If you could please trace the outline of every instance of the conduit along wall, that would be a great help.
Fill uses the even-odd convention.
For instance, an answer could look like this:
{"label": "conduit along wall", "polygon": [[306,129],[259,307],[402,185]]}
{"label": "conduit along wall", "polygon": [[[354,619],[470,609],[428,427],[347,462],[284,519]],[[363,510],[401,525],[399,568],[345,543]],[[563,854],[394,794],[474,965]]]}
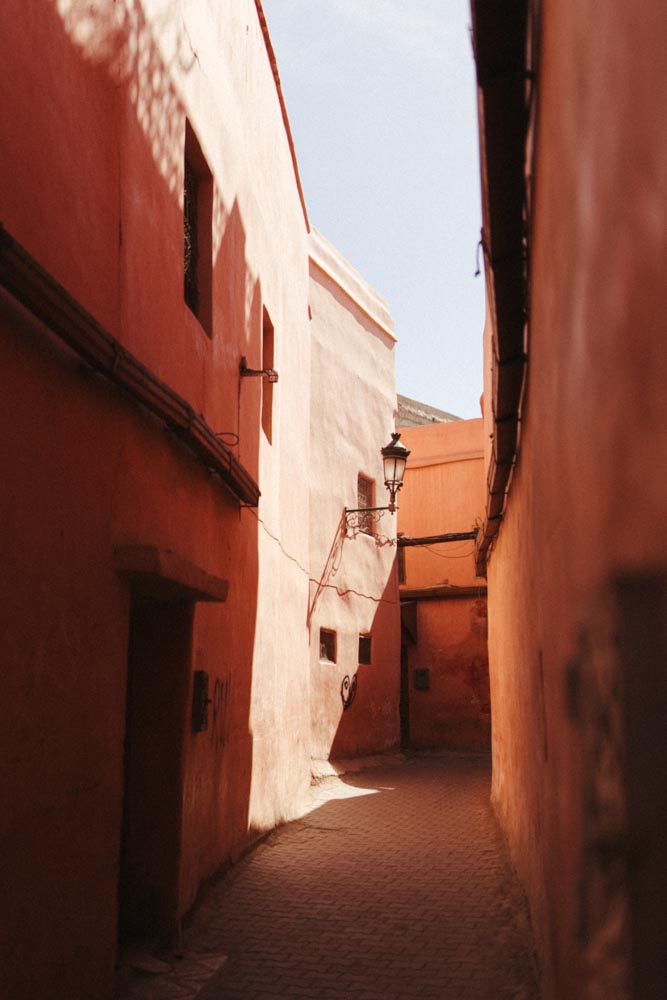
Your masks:
{"label": "conduit along wall", "polygon": [[4,228],[0,225],[0,283],[37,318],[41,321],[94,370],[106,378],[159,419],[186,444],[211,471],[217,474],[236,499],[250,506],[257,506],[260,494],[259,487],[238,460],[208,425],[185,400],[140,362],[75,301]]}

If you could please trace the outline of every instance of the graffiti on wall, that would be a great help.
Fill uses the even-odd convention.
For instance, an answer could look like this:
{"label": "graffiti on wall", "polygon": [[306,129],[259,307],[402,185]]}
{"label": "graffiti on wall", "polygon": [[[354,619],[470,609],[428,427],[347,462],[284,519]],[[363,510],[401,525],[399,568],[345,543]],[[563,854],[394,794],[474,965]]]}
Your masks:
{"label": "graffiti on wall", "polygon": [[341,686],[341,697],[344,710],[346,710],[350,708],[355,699],[357,690],[357,674],[354,674],[351,679],[347,674],[343,679]]}

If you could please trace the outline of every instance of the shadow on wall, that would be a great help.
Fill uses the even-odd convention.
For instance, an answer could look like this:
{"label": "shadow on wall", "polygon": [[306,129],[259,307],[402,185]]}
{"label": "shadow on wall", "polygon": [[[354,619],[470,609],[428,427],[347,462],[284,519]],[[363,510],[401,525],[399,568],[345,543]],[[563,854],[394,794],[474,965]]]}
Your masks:
{"label": "shadow on wall", "polygon": [[[334,759],[386,751],[399,747],[399,721],[400,643],[398,599],[395,568],[393,563],[382,596],[378,601],[370,632],[372,639],[370,663],[359,663],[355,674],[342,673],[340,677],[340,689],[328,695],[339,699],[340,718],[329,752],[330,759]],[[345,686],[346,676],[349,680]]]}
{"label": "shadow on wall", "polygon": [[182,199],[181,132],[181,106],[171,81],[171,74],[186,76],[196,64],[197,56],[186,30],[174,30],[172,25],[181,5],[180,0],[167,0],[152,17],[149,28],[140,0],[101,0],[93,5],[87,0],[55,0],[53,5],[72,44],[85,61],[104,69],[114,84],[128,84],[131,102],[156,166],[171,193]]}
{"label": "shadow on wall", "polygon": [[344,548],[348,535],[345,529],[345,514],[344,511],[336,527],[333,539],[322,571],[319,579],[310,578],[309,582],[315,588],[309,599],[306,621],[306,627],[310,629],[314,613],[323,594],[329,588],[335,589],[336,585],[333,581],[341,566]]}
{"label": "shadow on wall", "polygon": [[[176,922],[194,898],[199,883],[246,841],[253,755],[249,721],[257,606],[258,542],[256,520],[239,518],[238,507],[191,452],[102,379],[85,377],[70,355],[49,341],[47,358],[44,330],[8,308],[2,368],[16,423],[4,442],[13,483],[3,523],[16,523],[3,581],[9,599],[2,602],[2,618],[14,637],[2,666],[6,700],[16,718],[32,724],[10,727],[12,771],[7,799],[13,808],[2,820],[6,872],[4,909],[12,924],[5,938],[0,982],[9,997],[108,995],[116,956],[118,871],[123,800],[129,790],[122,760],[129,658],[137,671],[148,662],[143,735],[159,757],[164,743],[170,744],[168,796],[151,801],[140,822],[170,827],[169,870],[155,873],[168,922]],[[62,0],[39,8],[16,4],[14,28],[6,43],[21,52],[36,39],[19,40],[26,18],[38,24],[38,37],[63,69],[53,83],[59,109],[68,103],[67,89],[79,86],[81,62],[101,67],[115,85],[126,82],[154,168],[149,194],[166,188],[176,216],[182,211],[183,114],[138,2],[89,4]],[[228,601],[215,606],[156,600],[149,616],[109,561],[113,545],[127,543],[168,549],[230,581]],[[248,348],[249,324],[258,312],[259,288],[245,260],[245,231],[237,204],[218,217],[215,282],[230,265],[234,278],[230,313],[239,337],[232,348],[213,342],[210,354],[224,350],[222,372],[234,370],[232,413],[244,445],[244,461],[256,470],[260,431],[249,392],[249,413],[237,414],[238,357]],[[76,101],[87,111],[108,81],[95,79],[96,92],[73,89],[71,116],[58,122],[59,148],[46,146],[34,169],[44,170],[44,156],[61,159],[80,142]],[[63,250],[64,266],[83,276],[109,265],[106,260],[80,259],[76,240],[45,225],[31,252]],[[170,714],[157,720],[151,700],[161,640],[177,625],[179,648],[171,647]],[[211,701],[207,730],[194,732],[191,713],[194,669],[207,671]],[[100,202],[97,223],[107,225],[109,208],[84,171],[74,179]],[[36,217],[46,217],[61,193],[57,187],[38,191]],[[176,47],[170,57],[184,73],[193,65],[189,51]],[[85,157],[106,154],[109,139],[93,136]],[[22,164],[15,190],[27,201],[29,164]],[[129,652],[123,645],[132,617],[135,633]],[[30,111],[29,101],[10,112],[16,120]],[[118,225],[108,242],[118,250]],[[29,339],[15,334],[30,323]]]}
{"label": "shadow on wall", "polygon": [[[236,858],[250,838],[249,809],[254,760],[252,735],[249,724],[256,640],[259,569],[259,528],[255,518],[240,516],[238,507],[202,467],[192,474],[203,494],[197,497],[186,481],[181,492],[173,489],[164,495],[165,518],[170,525],[178,523],[178,544],[191,547],[203,565],[215,564],[219,574],[230,581],[227,602],[217,606],[198,603],[195,610],[184,702],[180,717],[184,722],[178,785],[171,798],[178,800],[180,828],[174,862],[176,869],[175,903],[168,915],[170,923],[160,928],[164,934],[174,934],[181,919],[194,902],[202,881],[212,876],[227,859]],[[217,188],[214,193],[214,257],[212,271],[213,335],[202,358],[193,358],[191,363],[202,368],[201,406],[209,410],[209,422],[215,430],[238,436],[237,443],[230,446],[255,480],[259,467],[261,385],[240,379],[239,359],[260,349],[261,288],[246,258],[246,232],[237,199],[225,215]],[[209,706],[206,728],[196,732],[192,717],[195,671],[207,675]],[[149,922],[138,926],[136,937],[145,937],[152,929]],[[175,141],[181,154],[184,139],[181,130]],[[127,511],[126,522],[132,532],[132,510]],[[158,179],[163,186],[170,183],[161,170]],[[152,136],[144,130],[147,151]],[[169,187],[172,203],[178,195]],[[150,492],[148,479],[142,489]]]}
{"label": "shadow on wall", "polygon": [[[94,5],[87,0],[51,0],[51,4],[72,47],[80,56],[84,65],[101,71],[123,100],[127,98],[154,167],[182,211],[183,203],[183,126],[186,110],[172,80],[186,81],[198,62],[198,56],[180,13],[182,0],[163,0],[158,9],[151,11],[151,23],[147,22],[141,0],[99,0]],[[227,210],[217,186],[214,191],[212,239],[213,257],[217,257],[225,229]],[[14,19],[17,24],[25,22],[27,17],[25,5],[15,0],[6,1],[18,5]],[[44,32],[44,41],[51,41],[55,34]],[[53,49],[53,44],[44,44],[46,54]],[[29,22],[24,27],[33,29],[35,25]]]}

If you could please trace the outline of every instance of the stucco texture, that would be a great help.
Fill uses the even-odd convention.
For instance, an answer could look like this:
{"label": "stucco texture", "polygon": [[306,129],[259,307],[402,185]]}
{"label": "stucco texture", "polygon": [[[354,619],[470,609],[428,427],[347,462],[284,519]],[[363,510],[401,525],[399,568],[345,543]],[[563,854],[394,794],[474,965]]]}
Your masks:
{"label": "stucco texture", "polygon": [[[400,589],[404,609],[402,705],[402,735],[404,744],[418,749],[488,750],[490,746],[490,707],[488,673],[486,583],[476,577],[473,539],[403,548],[405,574]],[[474,530],[484,511],[483,421],[478,419],[406,428],[401,439],[411,452],[400,498],[399,531],[412,539]],[[428,686],[419,686],[423,683],[424,671],[428,671]]]}
{"label": "stucco texture", "polygon": [[[310,289],[311,327],[311,587],[309,613],[310,639],[312,751],[317,759],[382,751],[398,744],[399,634],[399,608],[396,572],[395,517],[386,512],[377,523],[374,536],[344,528],[343,507],[357,508],[357,481],[359,474],[375,482],[375,506],[387,506],[380,449],[390,441],[395,413],[394,338],[386,305],[316,232],[311,235]],[[336,632],[337,654],[335,663],[320,658],[320,632],[322,628]],[[356,698],[346,709],[340,691],[346,677],[351,681],[356,674]],[[371,636],[371,663],[359,664],[359,635]]]}
{"label": "stucco texture", "polygon": [[[489,563],[489,641],[493,723],[493,797],[529,896],[544,973],[545,997],[657,996],[662,990],[639,963],[634,972],[650,978],[628,983],[626,921],[617,866],[625,864],[622,845],[633,841],[636,878],[655,855],[652,837],[665,826],[630,808],[634,784],[622,775],[649,736],[661,702],[647,692],[664,690],[658,579],[667,565],[666,519],[667,359],[664,344],[667,141],[663,123],[665,7],[648,3],[640,16],[626,3],[543,2],[532,223],[528,388],[522,415],[520,449],[504,520]],[[634,959],[665,921],[637,881],[629,897],[642,930],[631,947]],[[657,794],[664,807],[664,727],[637,781]],[[643,725],[634,732],[629,720],[621,739],[616,718],[627,710],[631,690],[642,703]],[[641,617],[644,653],[633,661],[624,640]],[[646,596],[624,604],[620,592]]]}
{"label": "stucco texture", "polygon": [[[2,493],[2,693],[8,716],[2,728],[3,790],[3,925],[0,993],[23,998],[109,997],[117,944],[117,907],[124,788],[128,649],[142,649],[130,629],[140,599],[131,578],[114,570],[114,550],[120,546],[154,546],[230,584],[226,603],[195,604],[176,671],[179,711],[161,714],[145,708],[177,748],[159,778],[173,793],[169,810],[153,800],[155,830],[169,824],[176,845],[164,892],[171,925],[190,907],[200,882],[262,830],[291,815],[309,779],[309,743],[308,546],[309,367],[307,228],[276,86],[255,4],[77,3],[22,4],[9,0],[1,8],[1,216],[5,228],[104,328],[220,432],[263,492],[258,511],[242,510],[218,479],[173,435],[109,383],[93,373],[4,292],[0,304],[3,400],[2,454],[9,488]],[[212,250],[213,316],[207,332],[183,302],[183,152],[187,115],[213,174]],[[239,378],[240,358],[259,366],[263,307],[275,327],[275,386],[272,444],[260,428],[261,382]],[[208,672],[209,730],[194,733],[191,720],[193,671]],[[168,616],[168,605],[159,600],[155,614]],[[156,684],[155,706],[166,693]]]}

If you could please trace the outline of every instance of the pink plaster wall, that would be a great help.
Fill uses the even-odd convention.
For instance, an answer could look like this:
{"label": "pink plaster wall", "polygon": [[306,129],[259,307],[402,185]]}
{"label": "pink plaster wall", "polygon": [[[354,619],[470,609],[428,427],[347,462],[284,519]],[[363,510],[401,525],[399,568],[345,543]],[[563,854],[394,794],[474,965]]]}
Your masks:
{"label": "pink plaster wall", "polygon": [[[226,604],[196,606],[180,731],[172,735],[182,746],[182,819],[176,907],[181,914],[192,904],[199,883],[260,830],[290,815],[309,778],[307,573],[286,557],[267,529],[304,568],[308,563],[309,344],[306,229],[289,143],[255,4],[203,5],[152,18],[150,3],[25,4],[7,0],[1,14],[0,209],[3,225],[101,324],[220,431],[239,434],[238,455],[263,492],[258,514],[240,507],[187,449],[105,381],[93,375],[6,295],[0,299],[3,423],[2,559],[0,628],[3,638],[3,803],[3,878],[1,994],[21,998],[109,997],[116,952],[116,908],[123,785],[123,752],[130,588],[112,567],[117,545],[148,544],[171,550],[231,584]],[[186,111],[215,176],[213,239],[214,323],[209,337],[182,301],[182,163]],[[262,306],[270,312],[276,340],[273,444],[260,431],[260,383],[238,378],[240,356],[259,362]],[[213,701],[209,731],[195,735],[188,724],[193,669],[208,670]]]}
{"label": "pink plaster wall", "polygon": [[[408,714],[409,745],[419,749],[434,748],[485,750],[490,746],[490,715],[487,640],[487,612],[484,581],[476,578],[472,540],[405,549],[405,581],[400,588],[403,601],[416,602],[416,637],[404,632],[404,693],[403,712]],[[483,420],[479,419],[407,428],[401,432],[401,441],[411,450],[403,489],[400,494],[399,531],[412,538],[473,530],[483,514],[485,495],[483,445]],[[434,586],[448,590],[459,587],[480,588],[473,596],[433,598]],[[431,682],[427,691],[416,689],[414,670],[429,669]]]}
{"label": "pink plaster wall", "polygon": [[[529,895],[545,980],[545,997],[658,996],[649,983],[624,983],[623,915],[602,892],[605,876],[591,852],[615,787],[617,755],[632,760],[634,747],[616,745],[613,730],[604,731],[600,705],[614,716],[620,691],[636,691],[648,719],[657,706],[647,692],[664,682],[664,662],[657,662],[660,613],[647,618],[647,646],[638,670],[618,681],[624,653],[618,638],[633,622],[609,604],[617,580],[639,581],[666,571],[667,545],[665,494],[667,487],[667,354],[664,343],[667,146],[664,117],[666,13],[663,3],[646,4],[640,17],[628,3],[543,2],[536,165],[532,235],[528,394],[523,416],[519,461],[499,538],[489,563],[489,639],[493,717],[493,797]],[[664,791],[664,737],[655,747],[641,782]],[[664,927],[660,904],[655,905],[645,927]],[[650,833],[642,832],[642,858],[651,857]]]}
{"label": "pink plaster wall", "polygon": [[[399,739],[399,683],[400,621],[395,559],[395,519],[387,512],[378,523],[376,536],[341,531],[343,507],[357,508],[357,478],[360,473],[375,481],[377,507],[387,503],[380,449],[390,441],[396,407],[393,324],[385,303],[319,234],[311,233],[310,289],[311,327],[311,491],[310,694],[313,757],[321,759],[375,752],[396,746]],[[320,628],[336,631],[338,652],[336,664],[320,659]],[[341,685],[345,677],[357,675],[357,697],[347,710],[342,707]],[[358,664],[359,634],[371,634],[371,664]]]}

